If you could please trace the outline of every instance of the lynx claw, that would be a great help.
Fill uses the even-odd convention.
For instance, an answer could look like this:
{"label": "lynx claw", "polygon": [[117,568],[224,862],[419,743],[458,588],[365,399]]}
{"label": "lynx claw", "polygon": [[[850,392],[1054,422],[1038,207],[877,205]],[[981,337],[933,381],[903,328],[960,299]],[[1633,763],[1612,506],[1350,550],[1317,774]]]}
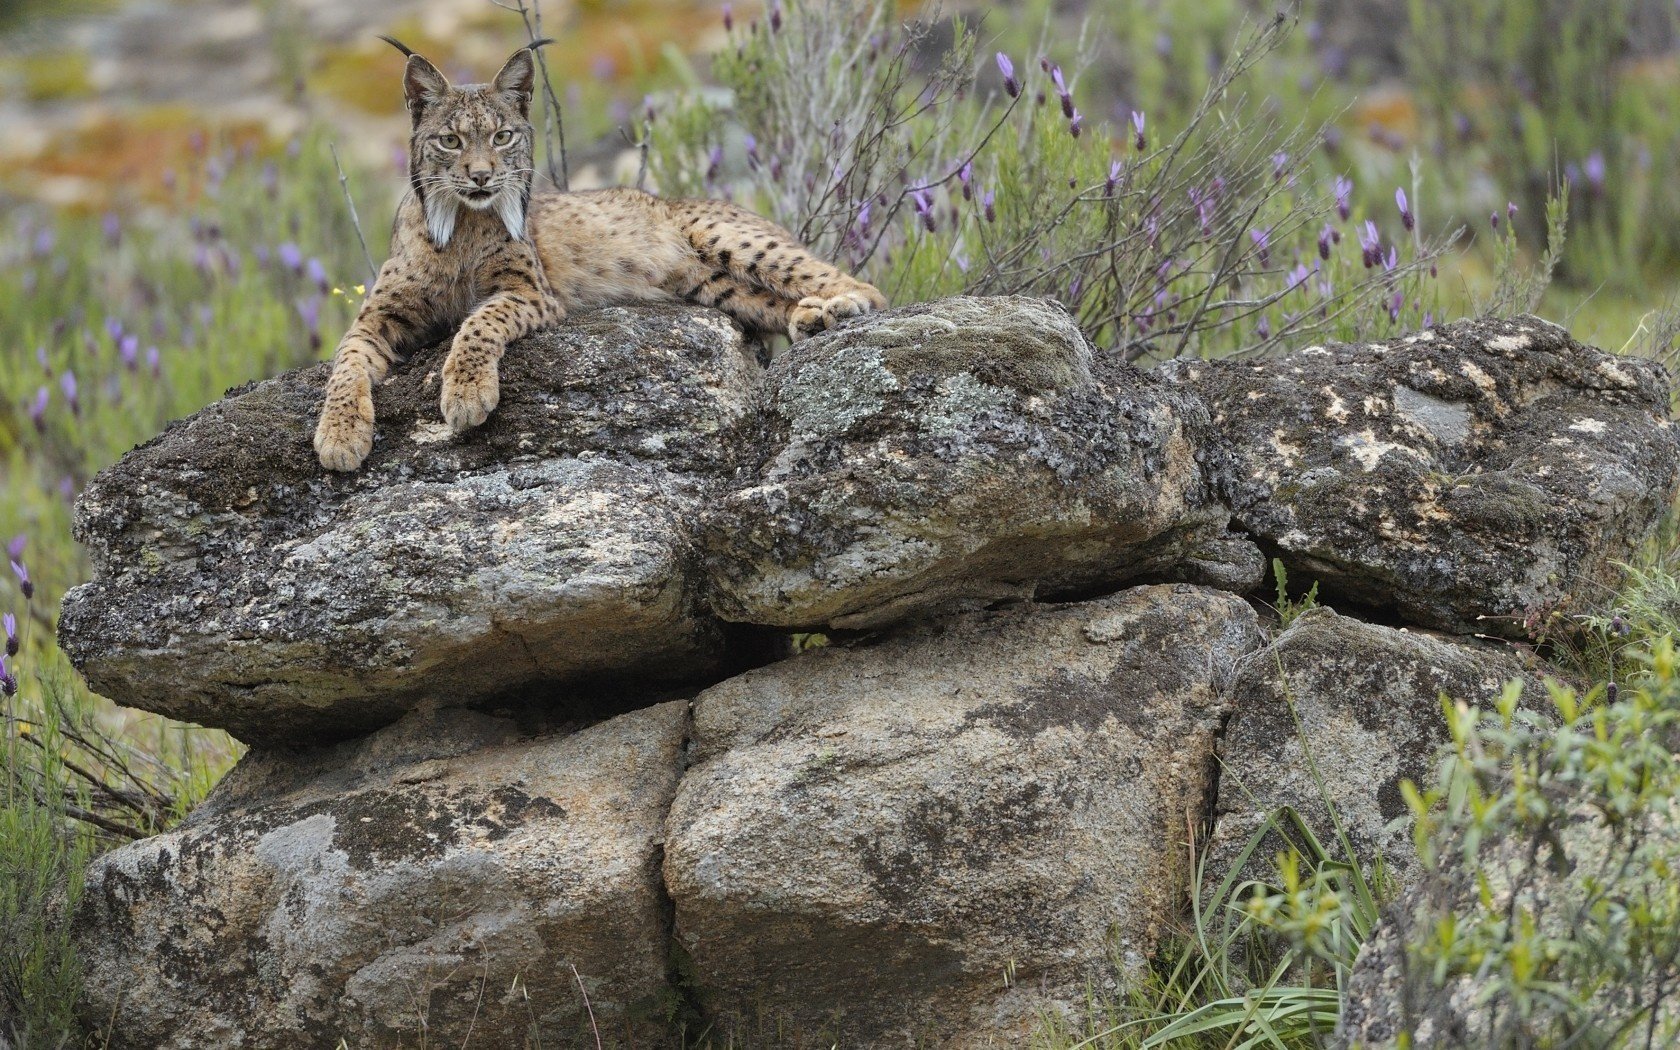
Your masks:
{"label": "lynx claw", "polygon": [[499,382],[494,366],[483,372],[463,376],[460,370],[451,370],[446,366],[442,384],[440,407],[443,418],[453,431],[458,434],[483,424],[499,402]]}

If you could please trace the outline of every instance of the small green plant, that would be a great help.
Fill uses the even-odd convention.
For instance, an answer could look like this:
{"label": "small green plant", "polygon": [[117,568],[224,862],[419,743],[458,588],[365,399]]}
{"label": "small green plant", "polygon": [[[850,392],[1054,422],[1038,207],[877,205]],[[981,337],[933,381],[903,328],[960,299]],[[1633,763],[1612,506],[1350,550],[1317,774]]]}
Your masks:
{"label": "small green plant", "polygon": [[1544,1047],[1670,1046],[1680,1037],[1680,1009],[1671,1001],[1680,973],[1680,789],[1680,661],[1671,638],[1658,639],[1626,686],[1605,684],[1584,692],[1558,685],[1551,690],[1555,721],[1518,707],[1520,689],[1510,687],[1491,711],[1445,703],[1453,744],[1436,782],[1424,789],[1406,785],[1420,854],[1433,874],[1396,916],[1406,958],[1400,1015],[1404,1034],[1423,1021],[1459,1026],[1477,1046]]}
{"label": "small green plant", "polygon": [[1276,589],[1276,610],[1283,626],[1288,627],[1307,611],[1319,607],[1317,598],[1319,583],[1315,580],[1305,593],[1298,599],[1290,597],[1288,589],[1288,576],[1286,567],[1280,558],[1273,558],[1272,568]]}

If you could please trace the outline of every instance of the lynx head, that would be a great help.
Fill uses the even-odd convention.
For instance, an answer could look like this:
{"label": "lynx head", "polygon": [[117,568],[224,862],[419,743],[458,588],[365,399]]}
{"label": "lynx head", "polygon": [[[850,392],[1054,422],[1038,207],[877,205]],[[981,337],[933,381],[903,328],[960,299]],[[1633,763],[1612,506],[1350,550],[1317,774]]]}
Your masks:
{"label": "lynx head", "polygon": [[452,86],[433,64],[390,37],[381,37],[408,56],[404,79],[405,100],[411,117],[410,184],[422,204],[431,241],[440,251],[451,241],[460,207],[481,211],[494,209],[513,238],[523,238],[533,172],[534,138],[529,116],[534,84],[534,49],[551,41],[537,40],[513,53],[491,83]]}

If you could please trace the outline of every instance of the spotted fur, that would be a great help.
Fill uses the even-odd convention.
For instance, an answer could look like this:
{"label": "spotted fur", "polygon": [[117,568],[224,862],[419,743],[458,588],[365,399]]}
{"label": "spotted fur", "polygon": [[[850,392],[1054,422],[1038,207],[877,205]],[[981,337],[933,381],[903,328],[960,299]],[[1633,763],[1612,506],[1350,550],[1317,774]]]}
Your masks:
{"label": "spotted fur", "polygon": [[408,193],[397,210],[389,258],[337,350],[313,443],[328,470],[355,470],[371,451],[375,427],[371,388],[407,353],[453,329],[453,344],[443,366],[440,407],[444,419],[457,433],[482,424],[499,401],[499,360],[509,343],[576,310],[615,303],[681,300],[716,307],[756,334],[786,333],[796,341],[846,318],[886,306],[878,289],[817,258],[780,226],[733,204],[707,200],[667,200],[628,188],[579,193],[533,192],[534,135],[529,116],[534,77],[533,44],[515,53],[490,84],[452,86],[430,62],[390,39],[407,57],[403,86],[412,123]]}

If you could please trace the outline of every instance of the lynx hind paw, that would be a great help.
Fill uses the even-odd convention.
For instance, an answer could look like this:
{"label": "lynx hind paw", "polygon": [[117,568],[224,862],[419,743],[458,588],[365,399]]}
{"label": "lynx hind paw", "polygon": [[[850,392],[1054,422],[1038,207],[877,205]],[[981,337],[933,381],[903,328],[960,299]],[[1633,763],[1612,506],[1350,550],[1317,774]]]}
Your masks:
{"label": "lynx hind paw", "polygon": [[374,416],[371,395],[365,390],[347,395],[345,400],[334,401],[330,393],[328,404],[324,406],[312,443],[322,465],[328,470],[346,472],[358,469],[371,452],[374,433]]}
{"label": "lynx hind paw", "polygon": [[445,368],[441,389],[440,408],[445,421],[456,434],[482,425],[499,402],[499,381],[496,367],[492,364],[485,369],[473,370]]}
{"label": "lynx hind paw", "polygon": [[879,292],[871,288],[867,291],[855,290],[831,297],[807,297],[801,300],[790,314],[789,333],[791,339],[797,341],[832,327],[843,319],[862,315],[884,306],[884,299]]}

